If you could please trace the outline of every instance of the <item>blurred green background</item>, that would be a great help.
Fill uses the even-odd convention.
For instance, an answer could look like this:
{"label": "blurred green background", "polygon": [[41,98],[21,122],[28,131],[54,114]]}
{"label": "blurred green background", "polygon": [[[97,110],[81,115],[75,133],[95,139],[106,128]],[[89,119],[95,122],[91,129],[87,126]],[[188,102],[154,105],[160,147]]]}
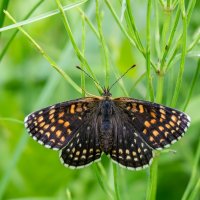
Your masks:
{"label": "blurred green background", "polygon": [[[80,170],[73,170],[63,167],[59,160],[58,152],[46,149],[29,137],[23,125],[23,118],[31,112],[55,103],[81,97],[83,95],[78,92],[54,69],[50,65],[20,31],[14,39],[0,61],[0,199],[94,199],[98,200],[105,199],[111,199],[114,191],[113,168],[111,161],[104,155],[101,162],[104,168],[103,185],[110,188],[106,191],[111,191],[111,197],[106,193],[99,184],[98,175],[98,166],[93,165]],[[185,55],[185,68],[177,103],[174,107],[182,111],[190,93],[195,73],[197,77],[190,100],[185,112],[191,116],[192,120],[191,126],[184,137],[170,148],[177,152],[161,153],[158,159],[158,168],[157,199],[180,199],[185,191],[193,170],[200,134],[200,117],[199,113],[200,97],[199,88],[200,80],[196,70],[200,52],[199,42]],[[122,79],[112,90],[113,97],[126,96],[126,91],[129,97],[149,100],[149,93],[146,76],[146,60],[139,50],[131,44],[129,39],[124,35],[104,1],[100,1],[100,10],[103,34],[108,50],[108,61],[110,68],[110,84],[114,82],[116,78],[134,64],[138,65]],[[77,65],[81,65],[66,31],[60,14],[34,23],[26,24],[24,28],[56,63],[68,74],[75,83],[81,87],[81,72],[74,67]],[[93,72],[103,87],[105,83],[105,59],[102,49],[102,44],[88,25],[82,18],[78,9],[74,8],[66,12],[73,35],[81,50],[85,30],[85,56]],[[146,199],[149,174],[149,169],[138,171],[131,171],[117,167],[117,180],[121,199]],[[151,20],[151,57],[157,68],[160,64],[160,58],[156,50],[155,29],[156,25],[155,14],[155,2],[156,2],[159,19],[160,43],[162,55],[168,41],[169,33],[163,31],[166,18],[171,14],[168,26],[174,22],[178,1],[170,1],[176,4],[175,10],[168,11],[164,10],[160,1],[153,1]],[[165,74],[162,104],[170,106],[173,97],[180,65],[181,45],[177,50],[168,70]],[[142,44],[146,47],[146,19],[147,1],[132,1],[132,11]],[[18,21],[22,21],[29,11],[35,6],[36,2],[32,0],[26,1],[2,1],[0,6],[8,4],[7,11]],[[200,4],[198,0],[194,7],[187,29],[187,47],[199,36],[200,24]],[[95,1],[90,0],[80,7],[97,30],[96,10]],[[44,0],[41,4],[29,18],[57,9],[56,2]],[[113,1],[111,3],[124,28],[129,30],[123,14],[125,1]],[[1,55],[12,35],[17,29],[11,29],[0,33],[0,45]],[[86,76],[86,91],[99,96],[98,91],[93,82]],[[155,97],[159,85],[157,72],[151,70],[154,91]],[[182,31],[181,17],[170,50],[176,47],[176,38]],[[12,23],[7,17],[3,18],[3,13],[1,9],[1,20],[2,28]],[[199,188],[199,165],[198,163],[195,183],[193,187]],[[69,4],[73,1],[62,1],[63,6]],[[199,193],[192,199],[199,199]],[[185,1],[186,7],[189,5],[189,1]]]}

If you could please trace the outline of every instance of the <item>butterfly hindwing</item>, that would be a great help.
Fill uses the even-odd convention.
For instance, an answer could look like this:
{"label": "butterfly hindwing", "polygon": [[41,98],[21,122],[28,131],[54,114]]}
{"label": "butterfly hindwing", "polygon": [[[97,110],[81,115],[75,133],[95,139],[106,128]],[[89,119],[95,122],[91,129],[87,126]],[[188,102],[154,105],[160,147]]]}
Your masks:
{"label": "butterfly hindwing", "polygon": [[82,98],[84,99],[79,99],[65,102],[56,104],[52,106],[42,109],[33,113],[29,115],[25,118],[25,126],[29,133],[33,138],[34,140],[48,148],[53,148],[51,149],[57,150],[62,149],[73,137],[76,130],[80,127],[83,122],[83,118],[85,120],[89,114],[90,110],[95,106],[95,102],[99,100],[95,98]]}
{"label": "butterfly hindwing", "polygon": [[60,154],[60,158],[62,163],[66,166],[72,168],[81,168],[88,165],[93,163],[94,162],[99,160],[101,156],[102,152],[100,146],[97,132],[96,132],[94,124],[91,123],[93,119],[89,119],[83,124],[75,134],[73,138],[62,150]]}
{"label": "butterfly hindwing", "polygon": [[115,104],[121,108],[129,117],[132,121],[132,125],[134,126],[136,133],[144,139],[146,143],[154,149],[162,149],[169,146],[174,143],[182,137],[186,131],[188,127],[190,122],[190,118],[184,113],[174,109],[158,104],[140,100],[128,98],[118,98],[114,100]]}
{"label": "butterfly hindwing", "polygon": [[126,120],[123,120],[126,118],[121,115],[121,121],[118,122],[118,129],[117,129],[115,134],[114,135],[114,140],[113,147],[110,152],[110,155],[113,161],[117,163],[123,167],[125,167],[129,169],[137,170],[148,167],[148,165],[150,165],[153,158],[153,154],[152,149],[147,145],[145,141],[142,140],[135,131],[133,126]]}

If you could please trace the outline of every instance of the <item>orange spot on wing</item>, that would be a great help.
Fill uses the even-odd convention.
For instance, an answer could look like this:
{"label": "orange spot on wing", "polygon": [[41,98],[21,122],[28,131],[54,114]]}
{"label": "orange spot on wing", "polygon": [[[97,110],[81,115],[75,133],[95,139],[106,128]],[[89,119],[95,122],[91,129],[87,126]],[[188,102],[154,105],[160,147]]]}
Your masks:
{"label": "orange spot on wing", "polygon": [[143,132],[145,135],[147,133],[147,129],[144,129]]}
{"label": "orange spot on wing", "polygon": [[59,138],[62,132],[61,130],[57,130],[56,132],[56,136]]}
{"label": "orange spot on wing", "polygon": [[49,128],[49,124],[46,124],[44,127],[44,129],[48,129]]}
{"label": "orange spot on wing", "polygon": [[42,120],[44,119],[43,116],[41,116],[38,118],[38,122],[44,121]]}
{"label": "orange spot on wing", "polygon": [[152,143],[154,140],[155,139],[151,136],[150,135],[149,139]]}
{"label": "orange spot on wing", "polygon": [[153,134],[155,137],[159,135],[159,132],[157,130],[153,130]]}
{"label": "orange spot on wing", "polygon": [[169,124],[165,124],[165,127],[169,129],[171,129],[171,126]]}
{"label": "orange spot on wing", "polygon": [[70,124],[67,120],[64,124],[65,127],[68,127]]}
{"label": "orange spot on wing", "polygon": [[143,105],[140,104],[139,107],[139,111],[140,113],[144,113],[144,109]]}
{"label": "orange spot on wing", "polygon": [[145,121],[144,124],[146,127],[150,127],[152,125],[148,122],[150,121]]}
{"label": "orange spot on wing", "polygon": [[60,119],[58,121],[59,124],[63,124],[64,122],[64,120]]}
{"label": "orange spot on wing", "polygon": [[174,115],[172,115],[171,118],[174,122],[177,122],[177,117]]}
{"label": "orange spot on wing", "polygon": [[160,126],[158,127],[160,131],[163,131],[164,129],[164,127],[162,126]]}
{"label": "orange spot on wing", "polygon": [[58,114],[58,118],[60,118],[64,116],[64,112],[62,112]]}
{"label": "orange spot on wing", "polygon": [[156,116],[155,112],[151,111],[150,114],[153,118],[156,118]]}
{"label": "orange spot on wing", "polygon": [[175,126],[174,122],[170,121],[169,123],[173,128]]}
{"label": "orange spot on wing", "polygon": [[155,118],[154,120],[153,118],[150,122],[152,123],[150,124],[155,124],[156,122]]}
{"label": "orange spot on wing", "polygon": [[73,114],[75,113],[75,105],[73,105],[75,104],[71,105],[70,109],[70,113]]}

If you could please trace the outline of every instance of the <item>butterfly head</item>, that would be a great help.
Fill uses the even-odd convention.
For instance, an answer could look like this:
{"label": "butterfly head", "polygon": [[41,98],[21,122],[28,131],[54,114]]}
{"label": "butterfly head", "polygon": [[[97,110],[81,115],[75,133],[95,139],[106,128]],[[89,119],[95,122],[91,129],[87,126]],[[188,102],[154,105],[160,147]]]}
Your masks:
{"label": "butterfly head", "polygon": [[111,97],[112,95],[110,92],[110,88],[103,87],[103,91],[102,96],[107,97]]}

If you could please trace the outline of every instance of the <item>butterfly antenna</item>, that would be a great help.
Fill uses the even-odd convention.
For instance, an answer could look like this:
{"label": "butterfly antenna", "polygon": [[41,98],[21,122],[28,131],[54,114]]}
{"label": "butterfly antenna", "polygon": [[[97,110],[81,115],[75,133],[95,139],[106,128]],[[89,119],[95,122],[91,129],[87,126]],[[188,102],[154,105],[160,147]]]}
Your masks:
{"label": "butterfly antenna", "polygon": [[135,65],[132,66],[123,74],[111,85],[109,89],[110,89],[121,79],[132,69],[137,66]]}
{"label": "butterfly antenna", "polygon": [[99,86],[101,86],[99,87],[103,90],[102,86],[90,75],[84,70],[80,67],[78,66],[75,67],[85,73],[88,77],[94,81],[94,83],[95,83]]}

